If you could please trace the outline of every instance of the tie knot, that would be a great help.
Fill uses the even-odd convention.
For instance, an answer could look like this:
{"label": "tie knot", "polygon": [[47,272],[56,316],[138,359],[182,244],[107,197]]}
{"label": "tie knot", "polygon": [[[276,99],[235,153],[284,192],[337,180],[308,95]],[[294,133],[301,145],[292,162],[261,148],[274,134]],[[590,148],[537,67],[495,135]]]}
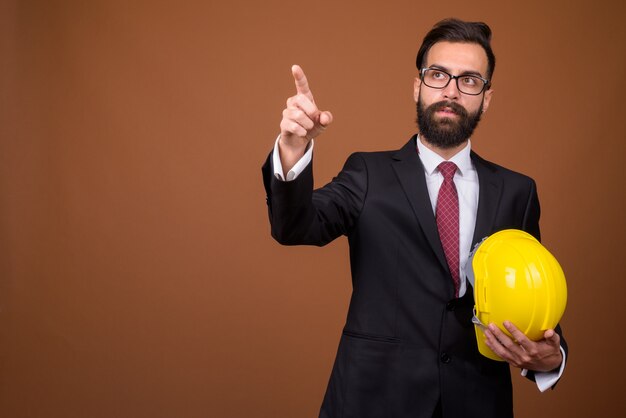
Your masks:
{"label": "tie knot", "polygon": [[452,180],[455,173],[457,169],[457,167],[453,162],[445,161],[441,163],[440,163],[438,167],[444,178],[444,180]]}

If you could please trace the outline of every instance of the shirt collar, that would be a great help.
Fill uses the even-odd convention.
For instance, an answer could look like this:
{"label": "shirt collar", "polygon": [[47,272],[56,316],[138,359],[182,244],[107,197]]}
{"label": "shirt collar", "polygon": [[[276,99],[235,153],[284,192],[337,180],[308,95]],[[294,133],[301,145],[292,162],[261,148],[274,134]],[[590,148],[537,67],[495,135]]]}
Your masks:
{"label": "shirt collar", "polygon": [[[417,140],[417,148],[420,159],[424,167],[425,171],[428,175],[432,175],[435,171],[440,163],[446,160],[439,155],[425,146],[418,135]],[[447,160],[456,164],[458,168],[457,173],[462,176],[470,170],[472,169],[472,164],[470,156],[471,148],[471,142],[469,139],[467,145],[460,151],[448,160]]]}

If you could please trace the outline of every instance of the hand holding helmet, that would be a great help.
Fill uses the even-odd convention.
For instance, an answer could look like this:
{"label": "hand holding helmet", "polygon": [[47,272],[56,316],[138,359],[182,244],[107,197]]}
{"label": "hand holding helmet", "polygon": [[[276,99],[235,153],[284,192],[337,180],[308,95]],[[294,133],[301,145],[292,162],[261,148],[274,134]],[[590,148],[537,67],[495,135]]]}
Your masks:
{"label": "hand holding helmet", "polygon": [[519,230],[503,230],[492,235],[477,245],[469,260],[468,279],[474,289],[475,310],[474,321],[479,352],[490,359],[507,362],[517,367],[538,371],[548,371],[557,367],[562,361],[559,335],[554,331],[565,310],[567,295],[565,276],[559,264],[549,251],[531,235]]}
{"label": "hand holding helmet", "polygon": [[562,361],[562,356],[560,348],[560,337],[553,329],[549,329],[544,332],[544,338],[538,341],[531,340],[509,321],[505,321],[504,326],[514,339],[512,339],[498,328],[495,324],[491,323],[484,332],[486,338],[485,342],[488,347],[503,360],[516,367],[540,372],[551,371],[558,367]]}

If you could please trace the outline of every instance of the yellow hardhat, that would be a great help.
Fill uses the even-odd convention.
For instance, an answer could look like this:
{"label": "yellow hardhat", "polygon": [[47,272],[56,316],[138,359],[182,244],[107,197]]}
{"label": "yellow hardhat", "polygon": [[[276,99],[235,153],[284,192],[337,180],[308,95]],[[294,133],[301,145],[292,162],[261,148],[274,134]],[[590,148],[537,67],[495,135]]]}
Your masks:
{"label": "yellow hardhat", "polygon": [[565,310],[567,298],[567,289],[564,273],[558,262],[546,248],[530,234],[520,230],[509,229],[500,231],[486,238],[476,246],[468,261],[468,278],[474,289],[475,306],[473,319],[479,352],[490,359],[504,361],[486,345],[483,327],[491,323],[496,324],[502,331],[511,336],[503,325],[503,321],[510,321],[530,339],[534,341],[541,340],[546,329],[552,329],[557,325]]}

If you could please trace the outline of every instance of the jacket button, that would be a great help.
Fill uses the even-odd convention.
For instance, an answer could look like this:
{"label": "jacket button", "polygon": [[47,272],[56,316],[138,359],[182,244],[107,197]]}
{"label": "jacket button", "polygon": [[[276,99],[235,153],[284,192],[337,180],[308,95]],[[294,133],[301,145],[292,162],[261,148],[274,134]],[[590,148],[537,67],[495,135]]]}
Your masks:
{"label": "jacket button", "polygon": [[440,357],[440,360],[445,364],[447,364],[451,362],[451,357],[445,352],[443,352]]}
{"label": "jacket button", "polygon": [[449,311],[454,311],[456,304],[456,303],[453,299],[446,304],[446,309]]}

